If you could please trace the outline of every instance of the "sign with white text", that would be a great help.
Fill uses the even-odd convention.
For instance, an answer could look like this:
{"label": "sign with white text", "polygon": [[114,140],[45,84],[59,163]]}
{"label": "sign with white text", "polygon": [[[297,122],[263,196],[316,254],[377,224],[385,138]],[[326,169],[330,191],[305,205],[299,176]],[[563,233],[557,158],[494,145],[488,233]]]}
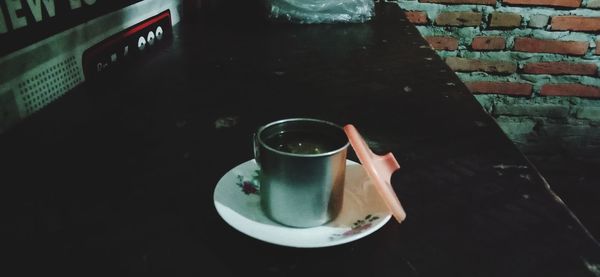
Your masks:
{"label": "sign with white text", "polygon": [[143,0],[0,0],[0,56],[1,56],[34,43],[55,34],[102,15]]}

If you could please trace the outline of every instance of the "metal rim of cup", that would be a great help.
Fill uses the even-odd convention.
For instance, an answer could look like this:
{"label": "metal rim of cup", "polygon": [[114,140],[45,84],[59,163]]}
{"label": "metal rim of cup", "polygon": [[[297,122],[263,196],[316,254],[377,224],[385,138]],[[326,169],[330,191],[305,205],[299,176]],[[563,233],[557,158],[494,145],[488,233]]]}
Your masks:
{"label": "metal rim of cup", "polygon": [[350,143],[346,136],[346,141],[344,145],[331,151],[326,152],[317,154],[299,154],[282,151],[276,149],[271,147],[262,140],[261,133],[268,128],[279,124],[296,121],[306,121],[328,125],[338,129],[345,135],[344,131],[342,127],[334,123],[327,121],[318,119],[308,118],[291,118],[289,119],[284,119],[272,122],[259,128],[256,134],[256,138],[261,145],[267,149],[276,153],[283,155],[291,156],[296,157],[321,157],[333,155],[337,153],[341,152],[349,146]]}

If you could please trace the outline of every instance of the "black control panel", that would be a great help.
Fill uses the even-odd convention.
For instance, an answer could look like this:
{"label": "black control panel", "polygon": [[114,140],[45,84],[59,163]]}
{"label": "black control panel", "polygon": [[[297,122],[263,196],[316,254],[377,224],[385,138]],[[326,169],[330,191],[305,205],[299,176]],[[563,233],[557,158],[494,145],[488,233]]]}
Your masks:
{"label": "black control panel", "polygon": [[168,10],[143,21],[119,33],[112,36],[88,49],[84,52],[82,61],[84,72],[86,79],[94,78],[111,69],[134,59],[144,58],[144,54],[168,40],[172,37],[172,25],[170,12]]}

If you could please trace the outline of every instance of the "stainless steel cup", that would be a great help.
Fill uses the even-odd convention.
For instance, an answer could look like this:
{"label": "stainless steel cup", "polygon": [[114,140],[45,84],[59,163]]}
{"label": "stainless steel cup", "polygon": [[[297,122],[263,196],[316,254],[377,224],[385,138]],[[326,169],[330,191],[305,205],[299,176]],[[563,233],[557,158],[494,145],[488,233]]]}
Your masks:
{"label": "stainless steel cup", "polygon": [[347,148],[349,144],[347,137],[341,127],[330,122],[315,119],[301,118],[276,121],[259,128],[254,138],[255,156],[261,170],[260,187],[261,205],[266,215],[275,221],[293,227],[312,227],[321,225],[332,220],[338,215],[342,205],[345,173]]}

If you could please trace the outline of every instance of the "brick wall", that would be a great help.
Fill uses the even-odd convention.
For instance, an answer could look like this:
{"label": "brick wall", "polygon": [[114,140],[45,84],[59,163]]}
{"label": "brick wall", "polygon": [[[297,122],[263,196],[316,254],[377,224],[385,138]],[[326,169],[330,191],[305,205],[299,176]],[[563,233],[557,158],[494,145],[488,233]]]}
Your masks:
{"label": "brick wall", "polygon": [[487,111],[493,115],[504,130],[526,152],[546,151],[551,148],[600,160],[600,74],[598,68],[600,64],[600,0],[398,0],[398,4],[405,10],[408,20],[415,24],[423,36],[477,97]]}

